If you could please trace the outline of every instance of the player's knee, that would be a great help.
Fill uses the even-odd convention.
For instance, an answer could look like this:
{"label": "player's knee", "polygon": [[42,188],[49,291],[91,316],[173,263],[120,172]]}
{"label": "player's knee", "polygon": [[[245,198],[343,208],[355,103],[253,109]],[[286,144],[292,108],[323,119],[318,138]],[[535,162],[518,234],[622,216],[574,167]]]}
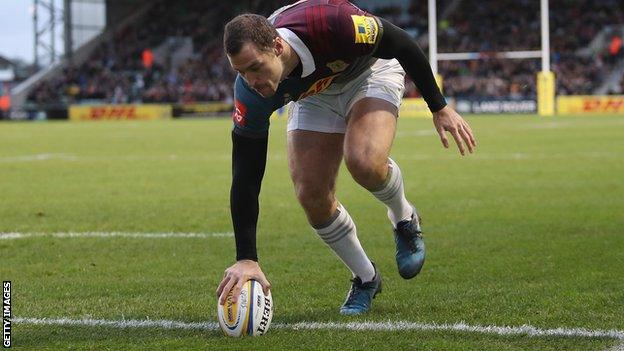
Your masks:
{"label": "player's knee", "polygon": [[329,189],[319,186],[312,185],[304,183],[299,184],[295,184],[295,190],[296,196],[298,200],[304,209],[314,209],[324,207],[331,207],[333,200],[333,194]]}
{"label": "player's knee", "polygon": [[365,153],[349,153],[345,155],[345,163],[349,171],[356,182],[368,189],[374,189],[384,182],[387,174],[387,160],[380,160]]}

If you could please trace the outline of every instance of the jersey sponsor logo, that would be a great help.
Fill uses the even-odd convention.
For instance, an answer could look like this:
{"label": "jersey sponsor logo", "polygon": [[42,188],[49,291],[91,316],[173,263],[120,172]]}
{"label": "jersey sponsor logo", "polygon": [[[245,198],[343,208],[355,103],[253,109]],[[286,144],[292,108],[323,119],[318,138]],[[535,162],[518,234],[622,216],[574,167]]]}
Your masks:
{"label": "jersey sponsor logo", "polygon": [[326,66],[331,69],[333,73],[336,73],[344,71],[348,66],[349,65],[345,62],[341,60],[337,60],[326,64]]}
{"label": "jersey sponsor logo", "polygon": [[367,16],[351,15],[353,21],[355,32],[355,43],[375,44],[379,31],[377,22],[374,17]]}
{"label": "jersey sponsor logo", "polygon": [[338,74],[334,74],[336,75],[329,76],[325,78],[320,79],[313,84],[311,86],[306,92],[300,95],[299,100],[303,99],[307,97],[321,92],[325,90],[332,82],[334,78],[338,76]]}
{"label": "jersey sponsor logo", "polygon": [[235,104],[233,114],[232,116],[234,123],[240,126],[245,126],[246,124],[246,117],[247,109],[246,105],[239,101],[240,100],[235,100]]}

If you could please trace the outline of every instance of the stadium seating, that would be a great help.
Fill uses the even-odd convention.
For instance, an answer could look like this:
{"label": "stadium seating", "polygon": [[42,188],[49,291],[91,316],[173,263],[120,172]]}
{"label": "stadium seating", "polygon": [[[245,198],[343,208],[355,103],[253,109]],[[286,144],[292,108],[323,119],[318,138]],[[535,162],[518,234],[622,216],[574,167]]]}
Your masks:
{"label": "stadium seating", "polygon": [[[129,103],[139,102],[186,103],[205,101],[231,101],[234,75],[221,49],[222,29],[225,21],[241,11],[269,14],[278,7],[291,2],[285,0],[261,1],[253,0],[237,2],[238,7],[222,2],[158,0],[154,2],[147,15],[99,47],[86,63],[78,67],[70,67],[56,77],[39,84],[28,97],[29,101],[40,106],[81,102]],[[611,51],[611,38],[622,38],[622,33],[613,29],[624,24],[624,3],[618,0],[592,1],[551,0],[552,69],[557,76],[557,94],[591,94],[621,64],[624,51],[621,47],[615,55]],[[536,50],[540,49],[539,6],[537,1],[508,1],[438,0],[438,52],[522,50]],[[441,61],[438,69],[444,78],[445,95],[466,98],[535,98],[535,73],[542,68],[539,59],[512,60],[486,59],[470,61]],[[426,52],[427,2],[414,0],[407,10],[394,6],[380,6],[369,10],[398,24],[414,35]],[[193,43],[190,53],[172,59],[172,50],[163,49],[167,42],[175,42]],[[408,80],[406,96],[415,97],[419,95],[413,83]],[[154,60],[147,66],[143,61],[146,49]],[[621,93],[623,83],[615,86],[608,93]]]}
{"label": "stadium seating", "polygon": [[[551,51],[552,69],[557,77],[557,93],[563,95],[573,95],[592,94],[612,71],[617,60],[606,62],[607,46],[603,45],[590,50],[585,50],[600,33],[624,24],[624,3],[616,0],[595,1],[583,0],[578,1],[552,0],[550,4]],[[539,1],[490,1],[464,0],[449,19],[441,22],[438,43],[440,52],[539,50],[541,45],[539,7]],[[475,62],[441,62],[440,71],[445,78],[447,93],[451,95],[473,96],[477,94],[491,95],[493,87],[500,95],[531,97],[536,96],[534,73],[542,68],[540,61],[535,59],[498,61],[486,60]]]}
{"label": "stadium seating", "polygon": [[[242,1],[235,7],[219,2],[208,2],[199,0],[180,2],[162,0],[156,2],[142,20],[125,29],[111,40],[99,47],[89,60],[79,67],[71,67],[53,79],[40,83],[27,98],[30,102],[43,106],[57,103],[94,102],[122,103],[141,102],[170,102],[225,101],[231,100],[231,86],[234,76],[221,49],[221,33],[226,20],[243,9],[266,14],[289,1]],[[143,50],[157,47],[172,37],[190,38],[193,43],[193,54],[186,61],[174,68],[166,59],[161,63],[156,60],[149,68],[142,64]]]}

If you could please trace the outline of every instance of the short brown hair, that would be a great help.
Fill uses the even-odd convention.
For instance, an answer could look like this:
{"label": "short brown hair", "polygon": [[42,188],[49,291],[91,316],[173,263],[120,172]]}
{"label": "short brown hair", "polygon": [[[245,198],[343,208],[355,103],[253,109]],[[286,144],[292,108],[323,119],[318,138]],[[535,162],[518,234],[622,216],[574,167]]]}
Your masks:
{"label": "short brown hair", "polygon": [[225,25],[223,43],[226,54],[230,55],[235,55],[239,53],[243,45],[247,42],[253,42],[261,51],[269,51],[273,46],[273,41],[278,35],[277,31],[265,17],[255,14],[243,14],[237,16]]}

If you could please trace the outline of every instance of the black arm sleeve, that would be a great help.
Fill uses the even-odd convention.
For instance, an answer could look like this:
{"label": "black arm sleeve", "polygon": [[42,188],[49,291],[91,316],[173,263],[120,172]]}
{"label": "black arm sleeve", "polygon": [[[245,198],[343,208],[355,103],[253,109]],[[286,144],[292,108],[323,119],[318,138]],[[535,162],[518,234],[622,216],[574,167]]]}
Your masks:
{"label": "black arm sleeve", "polygon": [[267,154],[268,136],[253,138],[240,135],[233,131],[232,136],[233,147],[232,154],[232,167],[233,177],[230,195],[230,204],[236,244],[236,260],[248,259],[257,261],[256,238],[256,231],[259,209],[258,198],[265,169]]}
{"label": "black arm sleeve", "polygon": [[379,18],[383,26],[383,33],[376,51],[373,54],[374,57],[386,59],[396,58],[415,83],[432,112],[437,112],[446,106],[446,102],[437,85],[427,58],[421,49],[415,41],[408,33],[383,18]]}

